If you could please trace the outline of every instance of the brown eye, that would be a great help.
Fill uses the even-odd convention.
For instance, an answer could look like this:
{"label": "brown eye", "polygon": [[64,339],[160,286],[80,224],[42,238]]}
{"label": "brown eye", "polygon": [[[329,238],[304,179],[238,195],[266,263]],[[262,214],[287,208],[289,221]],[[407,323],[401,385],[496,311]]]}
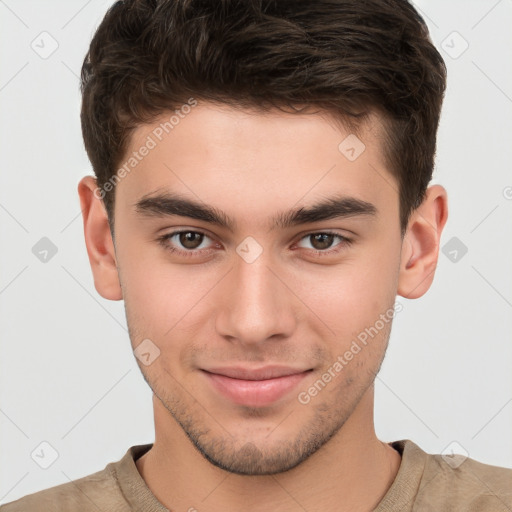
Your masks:
{"label": "brown eye", "polygon": [[311,243],[314,249],[318,250],[322,250],[329,249],[331,246],[335,235],[330,234],[326,233],[319,233],[317,234],[309,235]]}
{"label": "brown eye", "polygon": [[340,234],[334,232],[324,231],[309,234],[304,236],[299,242],[298,246],[304,249],[309,249],[310,253],[316,256],[328,256],[340,252],[348,247],[352,242],[352,240]]}
{"label": "brown eye", "polygon": [[185,256],[193,256],[201,254],[204,255],[209,249],[208,244],[208,240],[212,241],[209,236],[202,232],[189,230],[182,230],[165,234],[158,238],[158,242],[167,250],[173,253]]}
{"label": "brown eye", "polygon": [[200,246],[203,239],[204,235],[201,233],[190,231],[185,231],[180,233],[179,234],[179,242],[184,248],[189,249],[196,249]]}

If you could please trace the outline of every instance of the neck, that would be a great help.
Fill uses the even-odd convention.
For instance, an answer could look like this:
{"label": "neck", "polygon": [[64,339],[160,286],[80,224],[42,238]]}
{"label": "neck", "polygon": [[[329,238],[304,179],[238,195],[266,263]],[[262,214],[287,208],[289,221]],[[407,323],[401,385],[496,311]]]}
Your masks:
{"label": "neck", "polygon": [[386,493],[396,476],[401,462],[400,454],[387,444],[378,440],[374,432],[373,411],[374,388],[372,384],[365,393],[350,417],[336,434],[316,452],[298,466],[286,472],[273,475],[251,476],[233,474],[214,466],[201,455],[159,400],[153,395],[155,422],[155,443],[147,453],[136,461],[137,469],[156,498],[169,510],[207,510],[211,512],[224,512],[228,510],[244,510],[248,512],[291,512],[308,510],[337,511],[369,511],[374,509]]}

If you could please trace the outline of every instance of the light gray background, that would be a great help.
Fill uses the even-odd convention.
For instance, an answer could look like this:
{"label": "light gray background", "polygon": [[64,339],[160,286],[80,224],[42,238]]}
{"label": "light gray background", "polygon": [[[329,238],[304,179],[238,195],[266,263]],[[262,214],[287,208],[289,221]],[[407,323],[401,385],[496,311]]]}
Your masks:
{"label": "light gray background", "polygon": [[[0,411],[1,445],[0,502],[9,502],[24,495],[95,472],[124,455],[129,446],[154,441],[151,393],[140,373],[130,348],[122,302],[105,301],[95,291],[84,242],[77,188],[80,177],[92,173],[82,143],[79,121],[80,96],[77,80],[88,43],[111,1],[0,1],[0,139],[1,143],[0,202],[1,242],[0,260],[1,384]],[[448,87],[439,134],[435,181],[447,187],[450,204],[449,220],[441,241],[443,245],[455,237],[468,248],[465,256],[459,251],[455,263],[441,253],[434,284],[424,298],[402,301],[405,309],[396,317],[387,356],[376,384],[376,430],[381,440],[412,439],[428,452],[441,453],[454,441],[473,458],[491,464],[512,467],[512,270],[512,162],[512,101],[512,0],[423,1],[416,4],[428,22],[433,40],[448,65]],[[45,440],[60,454],[48,469],[42,469],[30,455]],[[36,258],[31,248],[43,237],[48,237],[59,251],[45,263]],[[49,36],[39,36],[46,30],[59,44],[55,52],[44,60],[32,49],[31,43],[51,49]],[[459,57],[466,40],[469,47]]]}

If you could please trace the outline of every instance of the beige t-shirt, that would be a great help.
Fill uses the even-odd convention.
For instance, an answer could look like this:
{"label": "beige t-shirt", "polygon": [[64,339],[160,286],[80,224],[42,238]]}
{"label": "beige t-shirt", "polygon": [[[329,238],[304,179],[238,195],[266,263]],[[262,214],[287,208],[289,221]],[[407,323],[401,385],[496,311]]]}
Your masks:
{"label": "beige t-shirt", "polygon": [[[456,457],[446,459],[439,455],[428,454],[409,439],[388,443],[402,455],[401,465],[394,481],[374,512],[512,512],[512,469],[488,465],[467,458],[460,464]],[[123,512],[127,511],[162,512],[169,511],[154,496],[138,472],[135,461],[151,448],[152,444],[131,446],[119,462],[110,463],[102,470],[88,476],[31,494],[0,507],[0,512],[42,512],[46,511],[87,512]]]}

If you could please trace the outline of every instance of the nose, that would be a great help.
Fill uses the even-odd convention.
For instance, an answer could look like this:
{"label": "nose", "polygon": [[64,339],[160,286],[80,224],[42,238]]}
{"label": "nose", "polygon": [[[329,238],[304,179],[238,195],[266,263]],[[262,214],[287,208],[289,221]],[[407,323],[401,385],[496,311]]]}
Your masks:
{"label": "nose", "polygon": [[219,291],[219,298],[216,322],[217,331],[222,336],[231,340],[247,346],[255,346],[261,344],[270,338],[274,340],[290,337],[295,329],[297,318],[296,314],[297,302],[292,293],[285,284],[286,279],[264,253],[255,261],[249,263],[240,258],[235,258],[234,266],[222,282],[222,287]]}

